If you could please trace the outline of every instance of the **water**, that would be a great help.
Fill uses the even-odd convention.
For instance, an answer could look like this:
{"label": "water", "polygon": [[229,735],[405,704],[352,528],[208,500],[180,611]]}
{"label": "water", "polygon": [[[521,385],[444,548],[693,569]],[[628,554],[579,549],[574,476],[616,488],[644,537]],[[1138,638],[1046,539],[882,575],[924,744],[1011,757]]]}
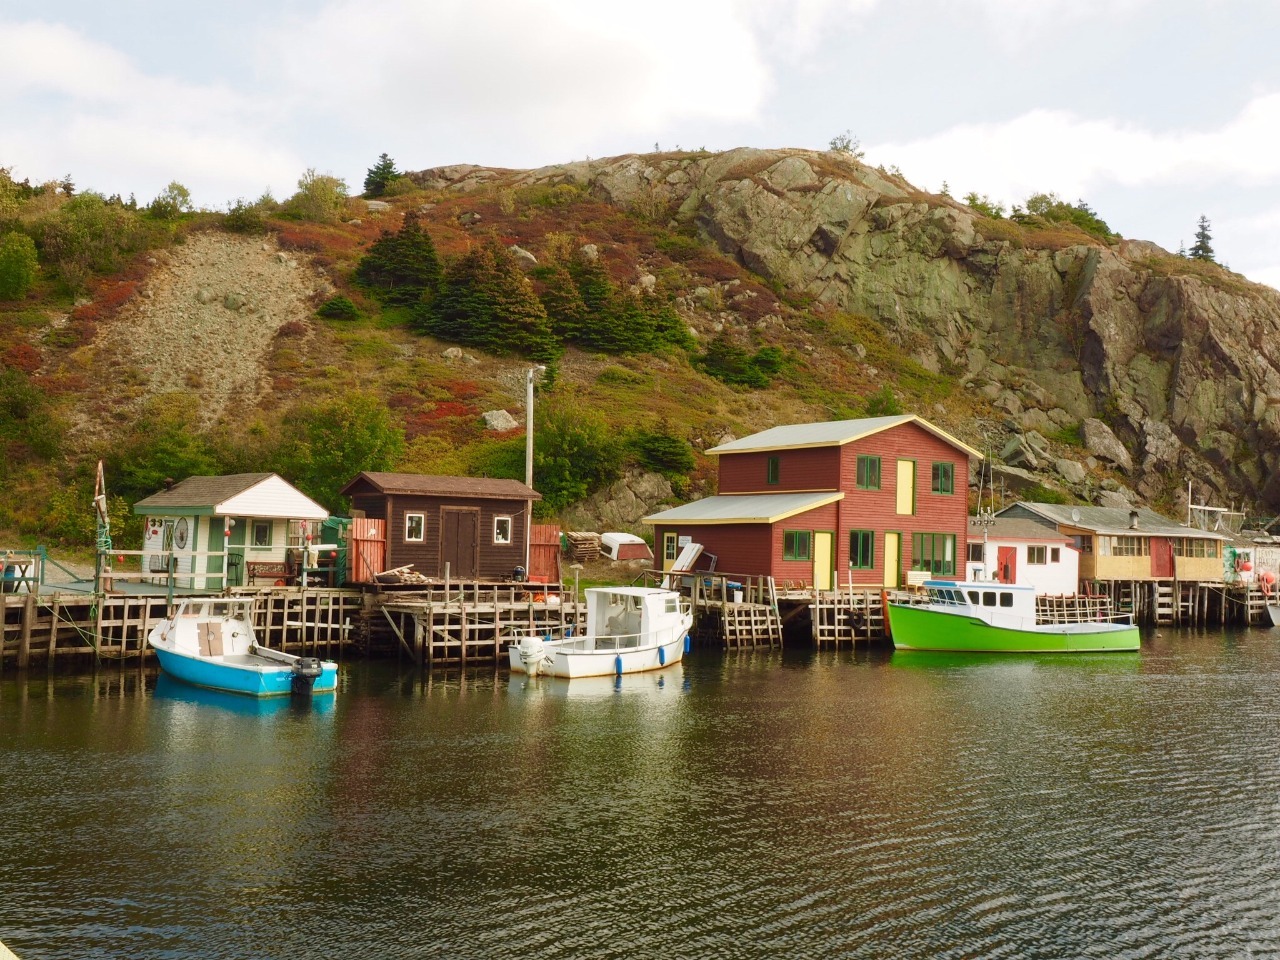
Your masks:
{"label": "water", "polygon": [[614,681],[527,681],[493,670],[424,678],[384,665],[348,664],[339,694],[303,708],[204,694],[131,669],[82,678],[6,673],[0,683],[0,939],[26,960],[43,958],[618,957],[1235,957],[1280,954],[1280,630],[1204,635],[1166,630],[1135,654],[1032,657],[865,652],[701,654],[672,671]]}

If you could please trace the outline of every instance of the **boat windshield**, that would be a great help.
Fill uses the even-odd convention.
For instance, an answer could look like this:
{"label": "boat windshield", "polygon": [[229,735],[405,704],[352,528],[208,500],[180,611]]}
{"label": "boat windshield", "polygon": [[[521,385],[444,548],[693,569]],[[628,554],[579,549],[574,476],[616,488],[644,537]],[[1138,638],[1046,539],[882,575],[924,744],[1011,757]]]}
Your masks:
{"label": "boat windshield", "polygon": [[968,604],[961,590],[949,588],[931,587],[928,590],[932,603],[950,606],[967,606]]}
{"label": "boat windshield", "polygon": [[252,601],[248,600],[229,599],[191,600],[184,604],[178,616],[208,619],[212,618],[235,619],[246,620],[250,619]]}

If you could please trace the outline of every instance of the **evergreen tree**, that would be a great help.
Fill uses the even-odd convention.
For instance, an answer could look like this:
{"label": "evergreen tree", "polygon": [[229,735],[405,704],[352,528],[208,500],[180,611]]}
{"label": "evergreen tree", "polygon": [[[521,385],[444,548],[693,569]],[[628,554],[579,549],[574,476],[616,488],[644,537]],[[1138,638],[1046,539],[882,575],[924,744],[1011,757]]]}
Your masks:
{"label": "evergreen tree", "polygon": [[364,192],[367,197],[376,197],[381,195],[392,180],[402,175],[396,168],[394,161],[384,152],[380,156],[375,166],[369,169],[364,184]]}
{"label": "evergreen tree", "polygon": [[546,312],[528,280],[510,255],[495,241],[490,240],[452,262],[445,271],[441,291],[434,304],[420,310],[420,324],[427,332],[445,339],[482,348],[494,353],[519,355],[542,361],[555,360],[559,352]]}
{"label": "evergreen tree", "polygon": [[414,210],[405,214],[403,225],[395,235],[385,230],[358,264],[355,273],[355,281],[369,288],[382,303],[394,306],[414,306],[433,297],[440,286],[442,277],[441,265],[429,233],[423,228],[420,217]]}
{"label": "evergreen tree", "polygon": [[1210,222],[1206,216],[1201,215],[1198,222],[1198,228],[1195,234],[1195,242],[1188,254],[1190,258],[1212,262],[1216,262],[1211,244]]}
{"label": "evergreen tree", "polygon": [[599,315],[605,311],[614,294],[614,286],[602,262],[598,259],[590,259],[579,254],[570,260],[568,270],[589,313],[593,315]]}
{"label": "evergreen tree", "polygon": [[539,296],[549,320],[553,334],[561,341],[571,341],[579,339],[587,322],[588,316],[587,308],[568,270],[558,262],[535,269],[533,276],[540,284]]}

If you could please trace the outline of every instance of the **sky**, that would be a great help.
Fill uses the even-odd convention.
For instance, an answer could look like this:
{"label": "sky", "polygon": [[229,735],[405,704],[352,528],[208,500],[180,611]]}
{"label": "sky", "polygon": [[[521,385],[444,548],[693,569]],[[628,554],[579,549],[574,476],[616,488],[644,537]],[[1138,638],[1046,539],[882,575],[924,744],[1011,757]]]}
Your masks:
{"label": "sky", "polygon": [[916,186],[961,197],[972,191],[1009,206],[1038,191],[1087,202],[1115,231],[1174,250],[1193,245],[1198,218],[1209,218],[1216,259],[1253,280],[1280,287],[1280,56],[1280,2],[1273,0],[647,0],[642,4],[603,0],[227,0],[206,4],[153,0],[0,1],[0,166],[37,183],[70,175],[78,188],[148,201],[176,179],[199,206],[221,210],[236,199],[291,195],[307,168],[344,178],[355,194],[383,151],[404,171],[457,163],[523,168],[651,150],[793,147],[824,149],[841,133],[859,140],[867,162],[897,168]]}

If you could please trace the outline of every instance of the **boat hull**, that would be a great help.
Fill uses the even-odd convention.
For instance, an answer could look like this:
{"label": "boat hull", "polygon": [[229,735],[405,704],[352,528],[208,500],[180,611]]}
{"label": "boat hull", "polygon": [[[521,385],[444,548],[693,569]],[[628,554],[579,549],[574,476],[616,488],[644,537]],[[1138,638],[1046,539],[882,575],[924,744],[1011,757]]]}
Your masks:
{"label": "boat hull", "polygon": [[[260,665],[248,666],[224,663],[213,660],[164,649],[153,644],[161,669],[168,675],[183,682],[208,689],[259,697],[289,696],[292,692],[293,671],[289,665]],[[337,683],[337,665],[330,661],[321,661],[321,672],[311,688],[311,694],[323,694],[335,691]]]}
{"label": "boat hull", "polygon": [[1031,628],[990,624],[966,614],[940,612],[923,606],[888,604],[888,613],[891,636],[895,649],[1005,653],[1051,653],[1133,651],[1140,649],[1140,634],[1136,625],[1105,622],[1037,625]]}
{"label": "boat hull", "polygon": [[1280,603],[1276,603],[1272,602],[1267,604],[1267,609],[1270,619],[1270,621],[1273,626],[1280,626]]}
{"label": "boat hull", "polygon": [[[560,651],[548,644],[549,658],[538,661],[535,672],[540,675],[568,678],[597,677],[639,673],[667,668],[682,661],[685,645],[684,633],[668,643],[639,648],[619,650],[571,651]],[[518,674],[531,672],[521,656],[516,644],[512,644],[509,651],[510,669]]]}

